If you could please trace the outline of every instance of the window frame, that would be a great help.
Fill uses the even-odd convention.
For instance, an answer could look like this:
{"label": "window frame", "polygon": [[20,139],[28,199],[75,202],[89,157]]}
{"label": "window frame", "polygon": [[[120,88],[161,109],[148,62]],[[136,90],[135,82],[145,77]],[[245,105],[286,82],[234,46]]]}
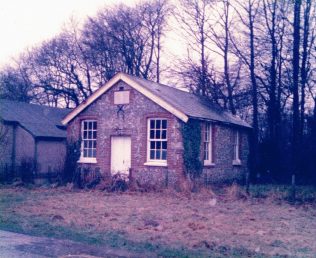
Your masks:
{"label": "window frame", "polygon": [[237,129],[234,133],[233,151],[233,160],[232,164],[236,166],[241,165],[241,161],[240,157],[241,147],[240,142],[241,144],[240,137],[240,131],[238,130]]}
{"label": "window frame", "polygon": [[[214,166],[213,147],[214,142],[213,135],[213,124],[208,122],[204,124],[202,136],[203,144],[203,162],[204,166]],[[205,153],[207,150],[208,156],[206,160],[205,158]],[[208,148],[206,148],[206,147],[206,142],[208,146]],[[208,135],[208,139],[205,138],[207,138],[206,135]]]}
{"label": "window frame", "polygon": [[[95,155],[95,157],[84,157],[84,123],[95,122],[97,126],[97,121],[96,119],[83,119],[85,120],[81,120],[80,134],[81,140],[80,157],[78,163],[97,163],[96,154]],[[91,140],[95,140],[96,144],[96,147],[91,149],[95,149],[95,153],[97,152],[97,137],[98,127],[96,127],[95,131],[93,128],[92,128],[91,132],[96,131],[96,138]],[[87,132],[89,131],[88,129]]]}
{"label": "window frame", "polygon": [[[147,156],[146,161],[144,165],[151,166],[167,166],[168,152],[168,119],[166,118],[160,117],[154,118],[148,118],[147,121],[147,148],[146,153],[147,151]],[[151,125],[151,121],[156,121],[158,120],[162,121],[166,121],[166,138],[164,139],[160,138],[160,139],[151,139],[150,137]],[[162,142],[167,142],[166,151],[166,159],[151,159],[150,155],[151,149],[151,141],[157,141],[161,140],[160,141],[162,145]],[[160,130],[160,134],[162,135],[162,131],[163,129],[161,124]],[[156,128],[153,129],[156,130]]]}

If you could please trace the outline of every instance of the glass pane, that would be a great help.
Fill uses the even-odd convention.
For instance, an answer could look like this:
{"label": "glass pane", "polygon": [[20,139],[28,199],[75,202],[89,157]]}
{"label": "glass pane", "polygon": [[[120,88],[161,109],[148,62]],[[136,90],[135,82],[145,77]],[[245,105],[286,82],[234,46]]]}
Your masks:
{"label": "glass pane", "polygon": [[161,155],[160,156],[161,152],[159,151],[160,150],[156,151],[156,159],[160,159]]}
{"label": "glass pane", "polygon": [[155,134],[156,138],[156,139],[160,139],[161,133],[161,131],[160,130],[156,130],[156,136]]}
{"label": "glass pane", "polygon": [[167,148],[167,143],[168,142],[164,141],[162,143],[162,149],[166,150]]}
{"label": "glass pane", "polygon": [[88,139],[92,139],[92,131],[88,131]]}
{"label": "glass pane", "polygon": [[167,128],[167,120],[162,120],[162,128],[165,129]]}
{"label": "glass pane", "polygon": [[161,149],[161,142],[157,142],[156,147],[156,149],[159,149],[157,150]]}
{"label": "glass pane", "polygon": [[155,127],[155,120],[150,120],[150,129],[154,129]]}
{"label": "glass pane", "polygon": [[96,130],[97,128],[97,122],[93,122],[93,129]]}
{"label": "glass pane", "polygon": [[155,152],[156,151],[152,150],[150,152],[150,158],[151,160],[156,158],[154,156]]}
{"label": "glass pane", "polygon": [[156,127],[157,129],[161,128],[161,120],[156,120]]}
{"label": "glass pane", "polygon": [[92,129],[92,122],[88,122],[88,129]]}
{"label": "glass pane", "polygon": [[93,131],[93,139],[96,139],[97,137],[97,131]]}
{"label": "glass pane", "polygon": [[166,130],[163,130],[162,133],[162,139],[166,139],[167,138],[166,134]]}
{"label": "glass pane", "polygon": [[85,131],[87,128],[87,122],[83,122],[84,128]]}
{"label": "glass pane", "polygon": [[154,130],[150,130],[150,139],[154,139],[154,133],[155,131]]}
{"label": "glass pane", "polygon": [[88,147],[90,148],[94,147],[91,145],[93,144],[92,141],[88,141]]}
{"label": "glass pane", "polygon": [[87,157],[88,154],[87,149],[84,149],[83,154],[84,157]]}
{"label": "glass pane", "polygon": [[83,134],[83,139],[87,139],[87,131],[84,131]]}
{"label": "glass pane", "polygon": [[93,157],[96,157],[96,149],[93,149]]}
{"label": "glass pane", "polygon": [[156,142],[152,141],[150,143],[150,147],[151,151],[153,149],[155,149],[155,143]]}
{"label": "glass pane", "polygon": [[93,141],[93,148],[96,148],[96,141]]}
{"label": "glass pane", "polygon": [[87,141],[83,141],[84,148],[88,148],[88,142]]}
{"label": "glass pane", "polygon": [[167,151],[166,150],[162,150],[162,160],[166,160],[167,156]]}

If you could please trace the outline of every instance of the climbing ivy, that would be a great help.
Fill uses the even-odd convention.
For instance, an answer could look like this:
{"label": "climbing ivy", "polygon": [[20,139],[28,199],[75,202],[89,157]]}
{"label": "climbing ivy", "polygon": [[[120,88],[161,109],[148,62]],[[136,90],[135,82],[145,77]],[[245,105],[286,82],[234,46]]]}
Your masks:
{"label": "climbing ivy", "polygon": [[183,155],[184,163],[186,169],[186,173],[193,179],[198,177],[201,175],[202,171],[202,163],[200,158],[201,138],[201,126],[199,121],[190,119],[187,123],[183,123],[182,128],[182,132],[184,151]]}

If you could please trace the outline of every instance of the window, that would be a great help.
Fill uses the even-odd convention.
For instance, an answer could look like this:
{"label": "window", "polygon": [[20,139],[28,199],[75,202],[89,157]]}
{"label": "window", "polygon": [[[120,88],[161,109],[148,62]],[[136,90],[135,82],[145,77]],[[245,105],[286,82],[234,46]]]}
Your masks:
{"label": "window", "polygon": [[213,143],[212,131],[212,126],[210,123],[206,123],[204,128],[203,135],[203,141],[204,159],[204,165],[213,165],[213,152],[212,148]]}
{"label": "window", "polygon": [[166,165],[167,163],[167,120],[165,119],[149,119],[148,122],[148,132],[147,163],[144,164],[153,165]]}
{"label": "window", "polygon": [[240,135],[239,131],[235,131],[234,138],[234,154],[233,165],[239,165],[241,164],[240,157]]}
{"label": "window", "polygon": [[81,136],[82,140],[81,149],[81,156],[80,161],[83,162],[96,162],[96,155],[97,135],[97,122],[93,120],[83,120],[81,126]]}

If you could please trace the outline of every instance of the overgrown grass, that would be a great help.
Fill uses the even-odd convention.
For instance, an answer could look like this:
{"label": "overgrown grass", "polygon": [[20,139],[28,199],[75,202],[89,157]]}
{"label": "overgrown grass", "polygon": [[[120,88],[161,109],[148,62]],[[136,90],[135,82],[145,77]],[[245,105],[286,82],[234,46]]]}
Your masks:
{"label": "overgrown grass", "polygon": [[169,257],[266,257],[266,256],[255,253],[243,248],[232,248],[224,246],[213,246],[207,249],[203,248],[189,249],[184,246],[169,246],[163,243],[157,244],[151,243],[150,241],[136,242],[129,239],[121,232],[96,232],[92,229],[84,228],[79,228],[67,226],[62,226],[55,223],[49,218],[38,217],[34,216],[23,216],[13,211],[13,208],[30,198],[36,198],[34,199],[44,198],[50,195],[50,192],[41,193],[30,191],[17,191],[14,193],[2,193],[0,187],[0,229],[18,233],[24,233],[29,235],[49,237],[60,239],[67,239],[82,243],[100,246],[107,246],[116,249],[121,249],[133,252],[133,253],[148,254],[148,256]]}
{"label": "overgrown grass", "polygon": [[[292,191],[292,187],[289,185],[273,185],[267,184],[265,185],[250,185],[249,192],[250,192],[250,196],[254,198],[269,198],[283,200],[290,200]],[[295,187],[296,195],[296,203],[307,203],[316,202],[316,187],[314,186],[297,186]]]}

